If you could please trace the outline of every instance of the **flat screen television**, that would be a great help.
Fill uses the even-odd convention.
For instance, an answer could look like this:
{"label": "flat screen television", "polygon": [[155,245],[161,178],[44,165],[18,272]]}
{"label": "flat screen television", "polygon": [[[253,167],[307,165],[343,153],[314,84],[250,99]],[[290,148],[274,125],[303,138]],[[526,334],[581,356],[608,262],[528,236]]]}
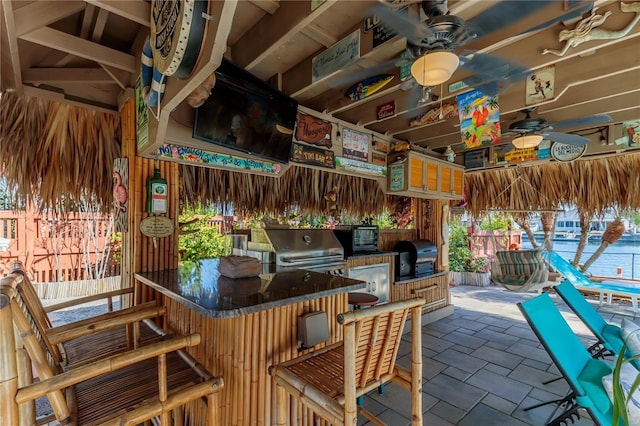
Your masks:
{"label": "flat screen television", "polygon": [[196,109],[193,130],[193,138],[229,148],[277,162],[286,164],[289,160],[298,104],[298,102],[272,87],[257,77],[228,61],[224,60],[216,72],[216,83],[209,98],[201,106]]}

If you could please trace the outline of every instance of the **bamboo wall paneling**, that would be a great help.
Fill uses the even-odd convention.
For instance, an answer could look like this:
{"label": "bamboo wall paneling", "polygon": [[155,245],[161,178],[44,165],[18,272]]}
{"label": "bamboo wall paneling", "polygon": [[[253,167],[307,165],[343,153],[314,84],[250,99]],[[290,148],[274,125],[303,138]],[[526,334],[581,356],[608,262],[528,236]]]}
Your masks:
{"label": "bamboo wall paneling", "polygon": [[[423,313],[431,312],[443,307],[450,305],[451,301],[449,287],[449,272],[445,272],[434,275],[405,281],[391,286],[390,302],[409,299],[417,296],[424,297],[426,302],[422,309]],[[435,285],[435,289],[422,292],[418,290],[429,288]]]}
{"label": "bamboo wall paneling", "polygon": [[379,233],[379,249],[382,251],[393,251],[395,244],[399,241],[403,241],[405,240],[412,241],[417,239],[417,229],[382,229]]}

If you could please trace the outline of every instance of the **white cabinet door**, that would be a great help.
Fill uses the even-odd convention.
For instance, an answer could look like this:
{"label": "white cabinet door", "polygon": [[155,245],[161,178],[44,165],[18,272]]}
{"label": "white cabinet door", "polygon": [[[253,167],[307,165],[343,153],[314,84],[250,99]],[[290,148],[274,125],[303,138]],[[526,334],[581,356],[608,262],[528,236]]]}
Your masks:
{"label": "white cabinet door", "polygon": [[368,265],[364,266],[350,267],[348,275],[351,278],[367,282],[366,288],[355,290],[358,292],[369,293],[379,297],[379,304],[388,303],[389,299],[389,286],[390,282],[389,269],[389,263],[380,263],[382,264]]}

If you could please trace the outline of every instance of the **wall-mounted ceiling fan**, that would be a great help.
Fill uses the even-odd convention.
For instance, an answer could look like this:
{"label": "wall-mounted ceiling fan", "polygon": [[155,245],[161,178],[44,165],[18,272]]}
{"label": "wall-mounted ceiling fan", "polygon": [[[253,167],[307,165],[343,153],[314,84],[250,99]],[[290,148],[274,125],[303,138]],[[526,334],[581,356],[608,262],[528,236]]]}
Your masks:
{"label": "wall-mounted ceiling fan", "polygon": [[600,114],[585,116],[574,119],[570,119],[557,122],[551,124],[545,119],[541,117],[531,117],[531,113],[537,108],[533,107],[522,110],[526,117],[510,124],[509,129],[502,137],[512,134],[518,135],[506,146],[499,153],[504,154],[516,148],[527,148],[536,147],[542,140],[546,139],[551,141],[570,145],[581,146],[585,145],[590,142],[590,138],[574,134],[558,132],[550,130],[557,130],[593,127],[611,122],[612,118],[606,114]]}

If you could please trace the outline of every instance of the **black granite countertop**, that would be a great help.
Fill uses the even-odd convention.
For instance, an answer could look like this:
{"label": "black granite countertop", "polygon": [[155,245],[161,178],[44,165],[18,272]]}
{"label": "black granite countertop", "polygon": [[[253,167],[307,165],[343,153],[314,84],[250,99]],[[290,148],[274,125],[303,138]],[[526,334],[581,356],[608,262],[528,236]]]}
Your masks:
{"label": "black granite countertop", "polygon": [[366,283],[362,281],[315,272],[302,270],[293,270],[268,274],[263,274],[259,277],[233,279],[221,276],[218,271],[218,259],[209,259],[196,262],[181,261],[178,269],[136,273],[134,278],[207,317],[226,318],[250,314],[272,308],[364,288]]}

